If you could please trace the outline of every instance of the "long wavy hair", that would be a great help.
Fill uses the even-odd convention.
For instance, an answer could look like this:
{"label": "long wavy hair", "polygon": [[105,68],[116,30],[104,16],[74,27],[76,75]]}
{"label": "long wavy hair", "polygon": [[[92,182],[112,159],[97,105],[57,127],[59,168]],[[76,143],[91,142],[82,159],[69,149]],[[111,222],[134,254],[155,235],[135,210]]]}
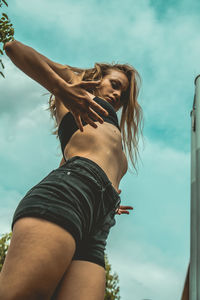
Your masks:
{"label": "long wavy hair", "polygon": [[[75,74],[79,75],[81,80],[85,81],[96,80],[101,80],[105,76],[109,74],[110,70],[114,69],[122,72],[128,77],[129,85],[126,91],[122,93],[120,100],[122,104],[122,110],[120,123],[120,127],[122,135],[122,141],[125,153],[127,154],[127,150],[132,163],[135,170],[137,170],[136,166],[138,158],[139,152],[138,146],[140,134],[142,134],[143,124],[143,114],[142,109],[137,100],[139,92],[139,88],[141,81],[139,73],[131,65],[127,64],[120,64],[96,63],[93,68],[87,69],[83,69],[69,66],[65,66],[69,69],[72,70]],[[56,111],[55,98],[52,94],[49,100],[49,108],[52,117],[55,117]],[[97,96],[98,92],[97,90],[89,91]],[[55,124],[56,129],[53,133],[57,135],[57,125]]]}

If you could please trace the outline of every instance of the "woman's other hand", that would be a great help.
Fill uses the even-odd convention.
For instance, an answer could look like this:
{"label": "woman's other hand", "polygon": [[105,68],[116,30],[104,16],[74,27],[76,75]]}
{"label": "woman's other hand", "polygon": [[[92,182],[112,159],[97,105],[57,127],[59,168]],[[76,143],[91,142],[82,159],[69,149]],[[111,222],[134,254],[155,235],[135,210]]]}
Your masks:
{"label": "woman's other hand", "polygon": [[[125,214],[129,214],[129,211],[127,210],[133,210],[133,207],[131,206],[119,206],[119,208],[115,211],[117,215],[118,213],[118,215]],[[118,192],[119,195],[121,192],[120,188],[117,192]]]}
{"label": "woman's other hand", "polygon": [[129,211],[127,210],[133,210],[133,207],[131,206],[121,206],[116,210],[116,214],[120,215],[123,214],[129,214]]}
{"label": "woman's other hand", "polygon": [[83,120],[90,125],[95,128],[97,128],[97,124],[94,122],[97,121],[103,124],[103,119],[99,116],[98,112],[106,116],[109,113],[93,100],[93,95],[87,91],[94,89],[98,87],[101,81],[80,81],[82,82],[71,84],[66,84],[64,88],[58,89],[55,92],[55,96],[59,98],[62,102],[70,111],[73,115],[78,126],[81,131],[83,131],[83,127],[82,120]]}

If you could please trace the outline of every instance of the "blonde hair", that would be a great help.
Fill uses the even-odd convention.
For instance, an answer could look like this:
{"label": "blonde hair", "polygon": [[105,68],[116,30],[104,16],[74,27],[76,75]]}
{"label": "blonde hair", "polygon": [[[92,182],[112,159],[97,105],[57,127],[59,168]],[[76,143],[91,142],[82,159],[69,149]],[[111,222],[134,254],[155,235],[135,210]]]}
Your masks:
{"label": "blonde hair", "polygon": [[[133,166],[137,171],[136,166],[139,153],[138,147],[139,139],[140,134],[142,134],[143,124],[143,116],[142,109],[137,100],[139,92],[139,87],[141,80],[139,73],[129,64],[120,64],[96,63],[93,68],[88,69],[84,69],[68,66],[66,67],[71,70],[75,73],[79,75],[81,80],[85,81],[96,80],[101,80],[105,76],[109,74],[110,70],[114,69],[123,72],[127,76],[129,83],[128,89],[121,94],[122,111],[120,123],[120,127],[122,135],[122,140],[125,153],[127,153],[127,150]],[[56,110],[55,103],[55,99],[52,94],[49,100],[49,109],[51,113],[52,117],[55,117]],[[97,91],[93,90],[94,91],[89,91],[95,95],[97,95]],[[57,130],[52,133],[57,134]]]}

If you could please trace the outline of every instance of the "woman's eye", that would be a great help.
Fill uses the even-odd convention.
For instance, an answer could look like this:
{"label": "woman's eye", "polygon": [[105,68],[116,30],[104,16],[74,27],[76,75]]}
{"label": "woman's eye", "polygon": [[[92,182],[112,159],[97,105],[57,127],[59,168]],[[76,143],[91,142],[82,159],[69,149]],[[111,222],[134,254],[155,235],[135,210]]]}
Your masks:
{"label": "woman's eye", "polygon": [[119,87],[118,83],[114,81],[111,81],[111,84],[114,89],[118,89]]}

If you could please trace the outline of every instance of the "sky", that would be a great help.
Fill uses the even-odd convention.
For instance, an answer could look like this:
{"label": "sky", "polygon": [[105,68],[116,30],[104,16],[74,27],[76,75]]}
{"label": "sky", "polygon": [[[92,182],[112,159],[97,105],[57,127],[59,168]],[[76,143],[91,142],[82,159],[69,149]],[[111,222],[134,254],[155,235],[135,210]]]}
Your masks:
{"label": "sky", "polygon": [[[132,205],[135,209],[128,215],[116,216],[116,225],[111,230],[107,245],[108,259],[112,266],[112,271],[118,273],[119,279],[121,300],[173,300],[180,299],[188,266],[190,247],[190,114],[194,95],[194,79],[200,72],[200,41],[199,34],[200,20],[199,16],[200,2],[196,0],[169,1],[159,0],[116,0],[102,1],[88,0],[83,1],[61,0],[48,0],[39,1],[13,0],[4,10],[9,16],[15,28],[15,38],[21,42],[32,47],[53,61],[74,66],[87,68],[92,67],[95,62],[115,62],[132,64],[141,75],[142,81],[139,99],[144,115],[144,142],[140,142],[140,159],[138,165],[138,174],[128,171],[120,183],[122,205]],[[58,140],[51,134],[54,124],[47,110],[48,96],[46,90],[18,69],[8,58],[3,56],[6,79],[0,78],[0,163],[1,167],[0,178],[0,234],[10,232],[11,220],[17,204],[29,189],[59,165],[62,156]]]}

